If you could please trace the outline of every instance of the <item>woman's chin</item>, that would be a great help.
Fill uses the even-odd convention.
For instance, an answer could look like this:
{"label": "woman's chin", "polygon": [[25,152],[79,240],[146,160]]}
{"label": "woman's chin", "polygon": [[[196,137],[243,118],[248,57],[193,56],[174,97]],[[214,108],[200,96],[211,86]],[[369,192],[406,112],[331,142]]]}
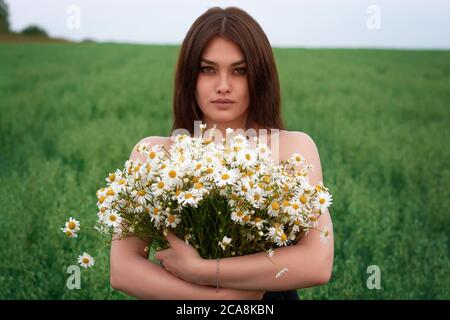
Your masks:
{"label": "woman's chin", "polygon": [[227,111],[221,111],[220,113],[216,113],[212,115],[209,115],[208,117],[212,122],[221,123],[226,123],[231,121],[236,120],[237,116],[235,116]]}

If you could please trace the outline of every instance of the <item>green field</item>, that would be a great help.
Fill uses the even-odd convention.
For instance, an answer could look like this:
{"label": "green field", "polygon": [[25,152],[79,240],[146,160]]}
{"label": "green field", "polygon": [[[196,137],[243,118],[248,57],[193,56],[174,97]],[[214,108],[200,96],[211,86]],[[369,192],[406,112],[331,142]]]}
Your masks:
{"label": "green field", "polygon": [[[325,183],[333,194],[334,204],[331,209],[335,232],[335,262],[332,280],[325,286],[298,290],[302,299],[449,299],[449,228],[450,152],[447,144],[450,136],[450,51],[343,50],[277,49],[275,53],[281,82],[283,113],[287,129],[307,132],[315,141],[320,151]],[[104,179],[109,172],[123,165],[135,143],[145,136],[168,134],[171,124],[173,76],[179,47],[106,44],[0,44],[0,299],[120,299],[129,298],[109,287],[109,251],[100,235],[90,228],[97,220],[95,191],[105,184]],[[67,290],[67,269],[84,250],[96,258],[96,266],[82,271],[81,290]],[[70,215],[83,223],[77,240],[67,239],[60,230]],[[378,265],[381,270],[381,290],[369,290],[366,285],[369,265]]]}

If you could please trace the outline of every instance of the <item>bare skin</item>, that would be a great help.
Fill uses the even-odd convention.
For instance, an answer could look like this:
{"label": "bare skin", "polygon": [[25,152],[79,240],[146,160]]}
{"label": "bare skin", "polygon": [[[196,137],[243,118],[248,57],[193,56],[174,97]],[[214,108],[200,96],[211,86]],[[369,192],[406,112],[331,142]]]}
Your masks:
{"label": "bare skin", "polygon": [[[309,235],[298,240],[295,245],[275,249],[275,254],[272,258],[278,265],[290,269],[283,277],[275,279],[274,275],[277,271],[264,253],[220,259],[220,290],[216,291],[214,287],[216,279],[216,261],[202,259],[194,249],[172,234],[167,235],[171,248],[157,252],[155,257],[163,262],[163,266],[150,262],[144,250],[148,243],[134,237],[113,241],[111,249],[110,276],[112,287],[136,297],[143,299],[261,299],[265,291],[281,291],[302,288],[324,284],[330,280],[334,254],[332,226],[329,212],[325,211],[318,220],[319,228],[326,226],[330,229],[330,240],[325,244],[321,242],[319,232],[311,231]],[[249,95],[245,69],[248,61],[244,62],[244,54],[233,42],[217,37],[210,42],[202,54],[201,71],[197,80],[195,96],[203,115],[202,121],[209,128],[215,127],[225,136],[226,128],[243,129],[248,115]],[[290,158],[292,153],[301,153],[314,168],[310,175],[310,184],[314,186],[323,181],[319,155],[316,145],[308,135],[298,132],[280,131],[278,144],[268,136],[265,142],[275,147],[273,158],[275,162]],[[144,157],[136,151],[139,143],[162,144],[169,149],[171,142],[170,137],[150,137],[142,139],[133,149],[129,159],[135,160]],[[234,102],[225,108],[213,102],[218,99],[229,99]]]}

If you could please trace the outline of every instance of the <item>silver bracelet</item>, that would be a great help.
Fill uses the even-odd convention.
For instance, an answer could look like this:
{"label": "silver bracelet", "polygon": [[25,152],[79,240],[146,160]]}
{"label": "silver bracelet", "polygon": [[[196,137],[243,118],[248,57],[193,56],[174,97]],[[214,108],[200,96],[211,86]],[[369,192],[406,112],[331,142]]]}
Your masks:
{"label": "silver bracelet", "polygon": [[218,292],[219,286],[219,270],[220,270],[219,266],[220,266],[219,262],[219,258],[215,259],[217,260],[216,267],[216,292]]}

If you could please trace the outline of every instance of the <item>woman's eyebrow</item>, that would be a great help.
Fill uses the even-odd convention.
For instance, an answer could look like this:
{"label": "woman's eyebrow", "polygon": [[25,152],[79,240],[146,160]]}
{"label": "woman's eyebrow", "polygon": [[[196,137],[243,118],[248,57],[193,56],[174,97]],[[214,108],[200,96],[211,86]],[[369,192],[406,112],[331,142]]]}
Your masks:
{"label": "woman's eyebrow", "polygon": [[[201,58],[201,61],[215,66],[219,65],[217,63],[204,58]],[[240,60],[231,64],[231,66],[235,66],[243,63],[247,61],[245,59],[241,59],[243,60]]]}

